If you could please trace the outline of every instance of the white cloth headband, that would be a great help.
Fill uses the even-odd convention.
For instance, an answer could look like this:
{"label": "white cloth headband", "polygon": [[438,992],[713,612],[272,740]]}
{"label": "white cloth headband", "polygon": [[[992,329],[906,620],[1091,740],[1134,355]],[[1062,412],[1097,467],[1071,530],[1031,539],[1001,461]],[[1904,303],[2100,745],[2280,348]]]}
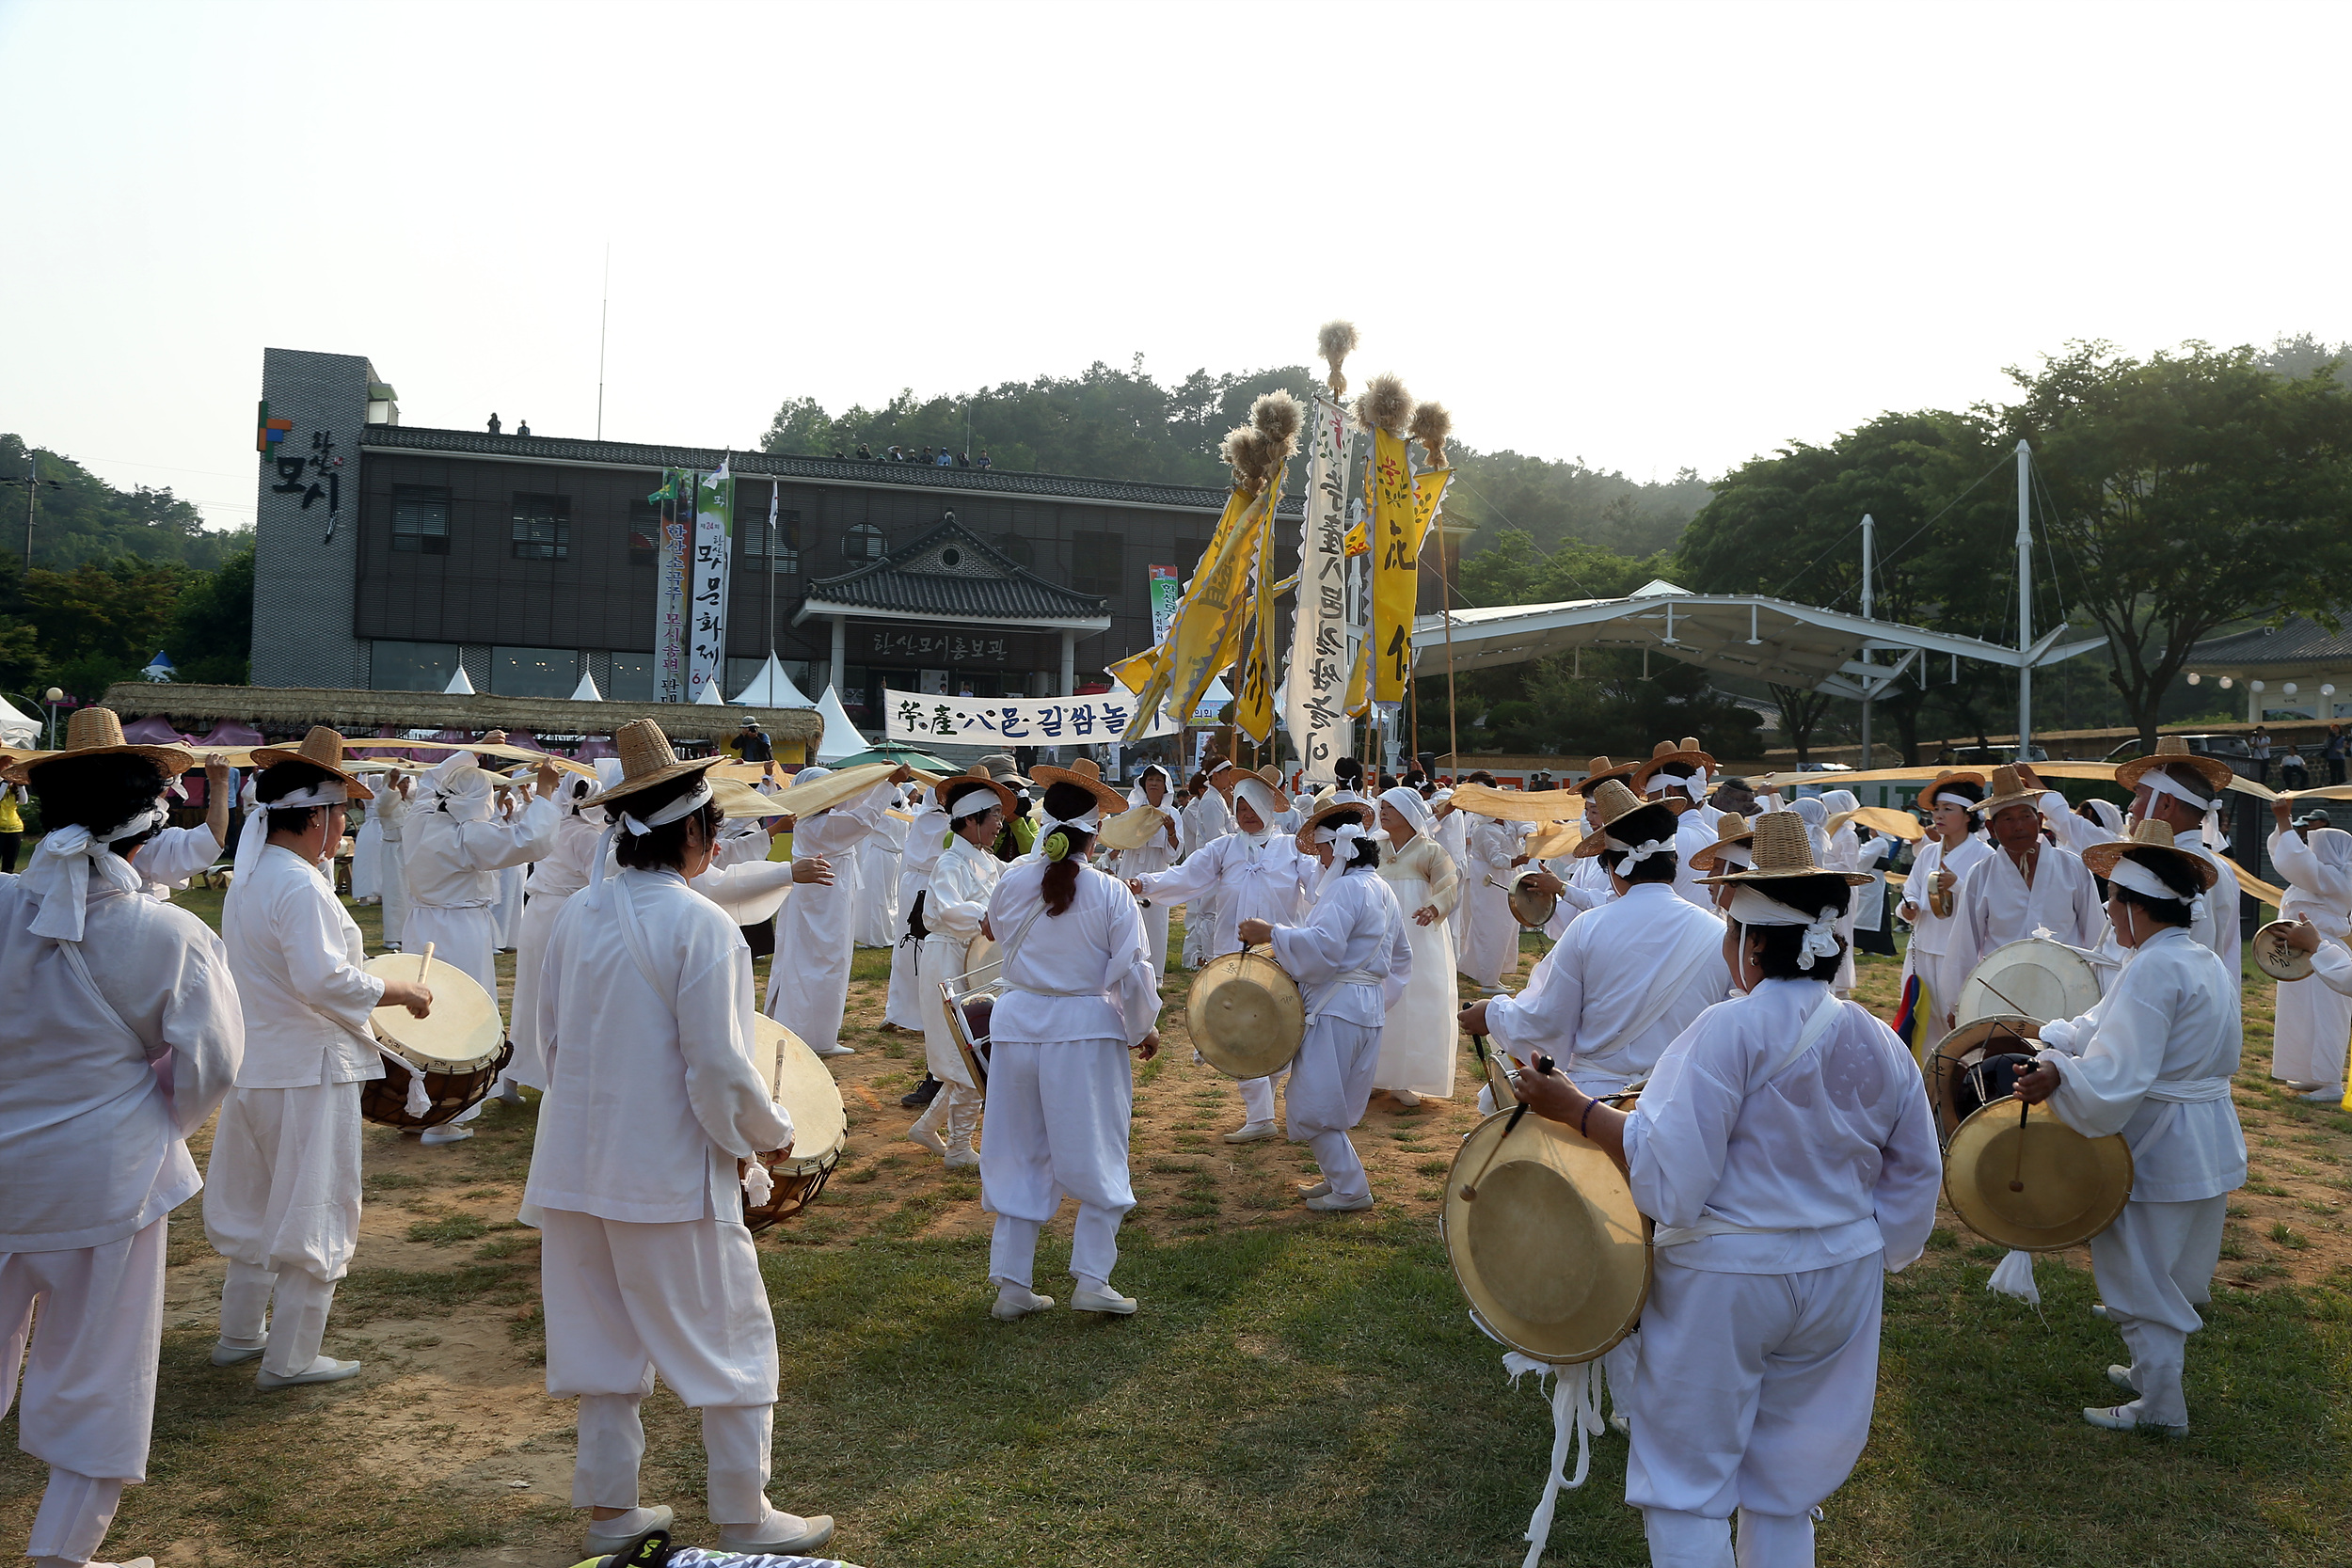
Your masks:
{"label": "white cloth headband", "polygon": [[589,909],[600,909],[609,852],[624,827],[633,836],[641,836],[688,816],[714,799],[707,774],[697,777],[694,787],[673,801],[641,818],[624,810],[615,811],[600,837],[592,861],[592,870],[585,901]]}
{"label": "white cloth headband", "polygon": [[2179,781],[2172,778],[2160,768],[2151,768],[2140,776],[2138,784],[2157,795],[2170,796],[2191,806],[2201,813],[2210,812],[2214,806],[2213,798],[2196,796]]}
{"label": "white cloth headband", "polygon": [[967,792],[949,809],[948,816],[951,823],[972,816],[985,815],[988,811],[1000,808],[1001,802],[993,790],[985,788],[977,788]]}
{"label": "white cloth headband", "polygon": [[1672,838],[1662,840],[1651,839],[1638,845],[1629,845],[1613,835],[1604,834],[1604,843],[1607,848],[1622,853],[1624,866],[1629,868],[1660,852],[1671,852],[1676,846]]}
{"label": "white cloth headband", "polygon": [[266,812],[280,810],[295,810],[343,803],[349,799],[349,787],[338,779],[319,782],[269,801],[251,799],[239,837],[233,865],[232,883],[246,879],[258,864],[267,842]]}
{"label": "white cloth headband", "polygon": [[1826,907],[1814,915],[1806,913],[1757,891],[1753,884],[1737,884],[1727,911],[1731,919],[1744,926],[1802,927],[1806,930],[1797,962],[1799,969],[1810,973],[1817,958],[1836,959],[1839,952],[1834,926],[1841,911]]}
{"label": "white cloth headband", "polygon": [[1262,780],[1252,775],[1246,775],[1234,785],[1234,793],[1239,800],[1246,801],[1258,816],[1264,826],[1271,827],[1281,812],[1272,789]]}
{"label": "white cloth headband", "polygon": [[97,833],[81,825],[50,832],[39,842],[21,881],[40,901],[40,911],[29,927],[32,935],[78,943],[83,939],[89,874],[93,868],[116,890],[135,895],[142,883],[124,859],[102,847],[150,831],[167,820],[167,810],[159,800],[117,826]]}
{"label": "white cloth headband", "polygon": [[1700,767],[1687,779],[1661,772],[1657,777],[1665,781],[1668,788],[1681,788],[1692,801],[1703,801],[1708,788],[1708,775],[1706,768]]}
{"label": "white cloth headband", "polygon": [[2185,904],[2193,920],[2202,917],[2208,906],[2201,892],[2185,897],[2169,886],[2150,869],[2126,856],[2119,859],[2107,874],[2109,881],[2147,897]]}
{"label": "white cloth headband", "polygon": [[1387,843],[1387,835],[1375,830],[1368,830],[1353,821],[1334,828],[1327,827],[1316,830],[1312,841],[1318,845],[1329,845],[1332,848],[1331,861],[1321,870],[1314,895],[1318,899],[1330,884],[1352,869],[1360,869],[1351,865],[1354,845],[1367,839],[1379,843]]}

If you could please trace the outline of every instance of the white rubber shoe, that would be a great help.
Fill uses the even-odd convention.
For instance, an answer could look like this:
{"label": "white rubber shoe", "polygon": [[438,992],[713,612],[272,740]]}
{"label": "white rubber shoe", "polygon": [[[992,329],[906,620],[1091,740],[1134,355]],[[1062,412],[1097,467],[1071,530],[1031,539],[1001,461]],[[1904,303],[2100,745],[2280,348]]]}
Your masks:
{"label": "white rubber shoe", "polygon": [[760,1524],[741,1531],[721,1525],[718,1537],[723,1551],[754,1555],[779,1556],[803,1556],[827,1543],[834,1532],[834,1523],[831,1515],[799,1516],[772,1509]]}
{"label": "white rubber shoe", "polygon": [[1262,1141],[1275,1137],[1278,1130],[1273,1120],[1248,1122],[1236,1131],[1224,1134],[1223,1141],[1237,1145]]}
{"label": "white rubber shoe", "polygon": [[275,1374],[264,1370],[257,1372],[256,1386],[264,1391],[307,1385],[334,1383],[356,1377],[363,1365],[358,1361],[342,1361],[321,1354],[304,1371],[289,1375]]}
{"label": "white rubber shoe", "polygon": [[1016,1286],[1003,1286],[992,1310],[992,1316],[1002,1322],[1012,1322],[1024,1317],[1050,1309],[1055,1304],[1054,1299]]}
{"label": "white rubber shoe", "polygon": [[1306,1198],[1305,1205],[1308,1209],[1320,1212],[1350,1212],[1367,1211],[1375,1207],[1377,1200],[1369,1193],[1358,1198],[1346,1199],[1327,1193],[1321,1196]]}
{"label": "white rubber shoe", "polygon": [[1130,1316],[1136,1311],[1139,1303],[1134,1298],[1125,1296],[1107,1287],[1101,1290],[1081,1286],[1073,1292],[1072,1310]]}
{"label": "white rubber shoe", "polygon": [[612,1519],[589,1522],[584,1540],[587,1552],[592,1556],[602,1556],[617,1552],[648,1531],[670,1528],[674,1520],[674,1511],[666,1506],[644,1507],[641,1506]]}
{"label": "white rubber shoe", "polygon": [[259,1359],[264,1353],[266,1341],[257,1341],[249,1346],[237,1344],[224,1337],[217,1339],[210,1354],[211,1364],[216,1367],[229,1367]]}

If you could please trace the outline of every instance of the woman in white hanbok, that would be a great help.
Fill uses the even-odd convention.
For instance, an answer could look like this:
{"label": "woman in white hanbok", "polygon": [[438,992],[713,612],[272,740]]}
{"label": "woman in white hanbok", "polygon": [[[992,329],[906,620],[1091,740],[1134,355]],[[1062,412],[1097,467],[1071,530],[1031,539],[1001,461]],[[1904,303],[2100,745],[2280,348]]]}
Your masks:
{"label": "woman in white hanbok", "polygon": [[1416,1105],[1422,1097],[1450,1098],[1454,1087],[1459,1037],[1454,944],[1449,919],[1460,893],[1455,866],[1435,836],[1437,823],[1417,791],[1398,786],[1379,797],[1380,824],[1391,844],[1378,870],[1404,912],[1406,936],[1412,954],[1412,977],[1399,1005],[1385,1020],[1374,1085],[1405,1106]]}
{"label": "woman in white hanbok", "polygon": [[1010,789],[985,778],[951,779],[941,786],[953,835],[932,867],[925,899],[920,971],[922,982],[932,993],[926,1016],[925,1044],[928,1069],[943,1087],[906,1136],[942,1157],[949,1169],[974,1168],[980,1163],[971,1145],[982,1106],[982,1094],[951,1035],[938,985],[965,986],[970,949],[980,932],[990,897],[1007,867],[991,850],[1015,802]]}
{"label": "woman in white hanbok", "polygon": [[[1146,805],[1171,814],[1171,820],[1147,844],[1136,849],[1113,851],[1108,871],[1122,880],[1164,871],[1175,864],[1183,843],[1178,822],[1169,804],[1169,774],[1157,765],[1146,766],[1128,798],[1129,809]],[[1170,907],[1167,901],[1155,900],[1141,911],[1151,947],[1155,976],[1166,979]]]}

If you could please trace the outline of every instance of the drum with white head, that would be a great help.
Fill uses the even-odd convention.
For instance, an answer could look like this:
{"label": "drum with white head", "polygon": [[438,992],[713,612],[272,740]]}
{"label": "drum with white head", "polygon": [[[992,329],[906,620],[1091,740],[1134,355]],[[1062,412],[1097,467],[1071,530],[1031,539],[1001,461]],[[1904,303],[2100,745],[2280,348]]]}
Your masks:
{"label": "drum with white head", "polygon": [[420,1020],[403,1006],[379,1006],[370,1014],[370,1026],[385,1063],[385,1076],[362,1085],[361,1112],[366,1119],[409,1132],[444,1124],[484,1100],[512,1055],[495,999],[465,971],[415,954],[387,954],[366,961],[366,972],[384,979],[424,983],[433,998],[428,1016]]}
{"label": "drum with white head", "polygon": [[770,1173],[772,1185],[769,1198],[756,1206],[746,1199],[745,1225],[755,1232],[801,1212],[817,1198],[839,1162],[847,1136],[846,1106],[839,1088],[827,1067],[794,1033],[762,1015],[755,1014],[754,1060],[773,1099],[784,1106],[795,1131],[790,1151],[763,1153],[758,1158]]}
{"label": "drum with white head", "polygon": [[2075,1018],[2090,1010],[2102,992],[2096,971],[2083,952],[2047,938],[2030,937],[1997,947],[1977,966],[1960,990],[1954,1012],[1955,1022],[1963,1024],[1997,1015],[2021,1015],[2039,1022]]}

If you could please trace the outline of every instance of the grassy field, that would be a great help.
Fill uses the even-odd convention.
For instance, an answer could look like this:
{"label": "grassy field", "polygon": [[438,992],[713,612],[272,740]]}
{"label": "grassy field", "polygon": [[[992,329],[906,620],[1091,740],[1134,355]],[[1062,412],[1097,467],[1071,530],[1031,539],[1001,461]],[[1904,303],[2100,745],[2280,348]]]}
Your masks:
{"label": "grassy field", "polygon": [[[1496,1349],[1469,1325],[1437,1237],[1434,1201],[1453,1141],[1476,1119],[1466,1096],[1406,1113],[1379,1099],[1358,1135],[1383,1203],[1368,1215],[1308,1216],[1286,1195],[1312,1164],[1288,1145],[1223,1146],[1238,1108],[1230,1084],[1188,1060],[1179,974],[1169,983],[1169,1051],[1139,1074],[1135,1143],[1140,1207],[1124,1232],[1119,1282],[1144,1308],[1123,1322],[1056,1312],[1011,1326],[991,1321],[977,1184],[906,1145],[898,1096],[920,1072],[920,1044],[875,1031],[887,957],[861,952],[839,1072],[853,1126],[841,1172],[814,1211],[760,1239],[786,1357],[771,1494],[782,1506],[840,1517],[834,1551],[866,1564],[1517,1564],[1549,1444],[1548,1409],[1534,1386],[1508,1387]],[[1885,1362],[1870,1449],[1820,1526],[1824,1564],[2328,1564],[2352,1561],[2352,1117],[2283,1101],[2266,1083],[2270,982],[2248,984],[2248,1066],[2238,1088],[2256,1175],[2236,1199],[2210,1325],[2190,1345],[2191,1436],[2181,1443],[2093,1432],[2075,1410],[2113,1399],[2102,1371],[2122,1347],[2095,1319],[2086,1257],[2045,1259],[2040,1313],[1983,1290],[1996,1250],[1947,1225],[1918,1265],[1889,1280]],[[206,1362],[219,1275],[193,1203],[176,1218],[151,1483],[128,1494],[109,1554],[342,1568],[394,1560],[552,1568],[577,1558],[578,1518],[567,1507],[571,1408],[542,1392],[536,1235],[514,1223],[533,1116],[493,1108],[471,1142],[437,1150],[369,1129],[367,1231],[326,1343],[369,1364],[353,1383],[271,1395]],[[1548,1563],[1643,1563],[1639,1516],[1622,1504],[1624,1443],[1603,1439],[1587,1487],[1564,1497]],[[648,1402],[647,1498],[675,1504],[686,1541],[706,1540],[696,1420],[663,1390]],[[0,1457],[0,1520],[26,1528],[42,1473],[13,1451]],[[1048,1229],[1039,1286],[1064,1294],[1068,1223]],[[1862,996],[1890,1013],[1894,966],[1871,960]]]}

